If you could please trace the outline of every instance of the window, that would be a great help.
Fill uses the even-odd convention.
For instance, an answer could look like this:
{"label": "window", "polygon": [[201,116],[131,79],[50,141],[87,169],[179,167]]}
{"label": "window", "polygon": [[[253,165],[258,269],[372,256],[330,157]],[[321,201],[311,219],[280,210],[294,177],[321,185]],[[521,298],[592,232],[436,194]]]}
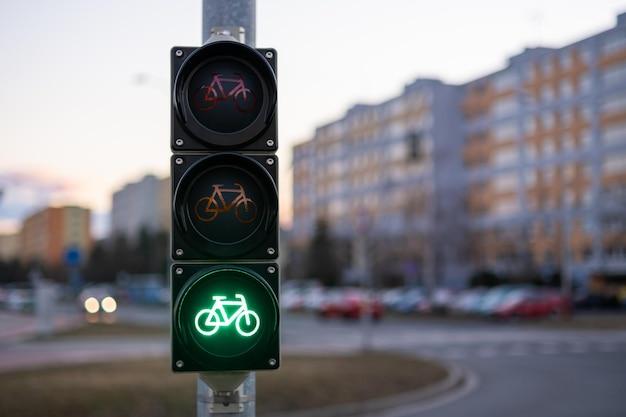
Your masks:
{"label": "window", "polygon": [[560,58],[560,65],[562,69],[566,69],[571,66],[572,60],[571,54],[571,50],[565,50],[561,53]]}
{"label": "window", "polygon": [[534,116],[527,116],[524,120],[524,129],[527,134],[530,133],[534,132],[536,129],[536,121]]}
{"label": "window", "polygon": [[575,147],[575,142],[571,133],[564,133],[561,137],[561,149],[564,151],[570,151],[574,149]]}
{"label": "window", "polygon": [[583,107],[582,111],[582,115],[584,119],[587,123],[591,123],[593,119],[594,113],[591,107],[592,106],[586,105],[588,106]]}
{"label": "window", "polygon": [[553,101],[554,97],[553,90],[551,86],[550,85],[546,85],[542,88],[541,93],[542,101],[547,102]]}
{"label": "window", "polygon": [[507,198],[499,201],[494,205],[492,209],[492,213],[500,216],[504,216],[512,214],[518,211],[519,207],[517,201],[517,199],[513,198]]}
{"label": "window", "polygon": [[552,57],[547,57],[542,63],[542,71],[544,75],[545,76],[549,76],[551,73],[553,68],[553,64]]}
{"label": "window", "polygon": [[610,67],[611,68],[606,69],[602,76],[602,80],[605,86],[609,87],[616,84],[626,82],[626,63],[622,63],[622,64]]}
{"label": "window", "polygon": [[603,53],[608,54],[612,54],[621,50],[626,49],[626,37],[622,31],[617,31],[606,36],[603,43],[602,48]]}
{"label": "window", "polygon": [[501,73],[494,77],[493,81],[495,89],[499,92],[513,89],[516,85],[517,77],[514,71],[509,70],[505,72]]}
{"label": "window", "polygon": [[515,192],[517,185],[517,175],[515,171],[511,171],[504,174],[500,174],[493,179],[493,185],[496,192],[500,193]]}
{"label": "window", "polygon": [[604,98],[602,104],[602,111],[609,113],[618,113],[626,111],[626,93],[622,92],[617,94],[613,94]]}
{"label": "window", "polygon": [[535,145],[531,143],[527,143],[526,148],[526,154],[528,159],[532,161],[532,160],[537,159],[539,155],[538,154],[537,149]]}
{"label": "window", "polygon": [[573,115],[572,110],[568,109],[561,112],[561,124],[566,127],[571,125],[573,121]]}
{"label": "window", "polygon": [[513,165],[517,163],[518,153],[516,146],[508,146],[498,149],[495,153],[494,164],[497,166],[506,166]]}
{"label": "window", "polygon": [[605,157],[604,164],[604,172],[609,173],[615,173],[622,172],[626,171],[626,153],[622,153],[618,154],[612,154]]}
{"label": "window", "polygon": [[604,145],[614,145],[622,143],[626,143],[626,121],[621,123],[608,126],[603,132],[602,136]]}
{"label": "window", "polygon": [[543,114],[542,120],[542,124],[544,129],[548,130],[554,127],[554,114],[550,112]]}
{"label": "window", "polygon": [[580,147],[584,148],[590,146],[592,143],[592,138],[590,129],[586,129],[580,133]]}
{"label": "window", "polygon": [[582,60],[585,64],[590,65],[592,62],[592,51],[590,48],[586,48],[580,51],[580,55]]}
{"label": "window", "polygon": [[554,142],[552,138],[545,138],[543,142],[542,154],[545,158],[554,154],[556,149],[555,150]]}
{"label": "window", "polygon": [[496,117],[501,117],[509,115],[517,111],[517,101],[515,96],[511,96],[507,98],[499,101],[498,101],[493,108],[493,115]]}
{"label": "window", "polygon": [[407,137],[407,159],[410,161],[418,161],[422,159],[423,153],[423,148],[422,150],[423,142],[423,134],[420,132],[411,132]]}
{"label": "window", "polygon": [[568,79],[563,79],[560,83],[559,89],[561,98],[570,98],[573,94],[573,90],[572,85]]}
{"label": "window", "polygon": [[517,137],[517,125],[516,120],[511,120],[506,122],[497,124],[495,126],[492,130],[493,134],[493,137],[496,142],[504,142],[512,140]]}

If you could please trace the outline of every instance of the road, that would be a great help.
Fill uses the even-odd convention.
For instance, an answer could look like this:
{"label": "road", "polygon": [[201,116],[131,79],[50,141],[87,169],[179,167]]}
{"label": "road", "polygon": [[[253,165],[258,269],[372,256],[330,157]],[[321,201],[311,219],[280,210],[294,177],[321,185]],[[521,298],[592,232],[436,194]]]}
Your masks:
{"label": "road", "polygon": [[[626,331],[597,331],[551,330],[500,323],[460,323],[398,320],[374,326],[371,340],[373,348],[393,350],[441,359],[466,368],[477,376],[478,384],[474,390],[461,398],[441,406],[406,415],[417,415],[427,417],[485,417],[489,416],[526,417],[611,417],[626,416],[626,397],[623,390],[626,385]],[[360,346],[362,340],[359,325],[340,322],[325,323],[301,317],[289,317],[284,322],[284,343],[288,349],[317,351],[326,348],[342,351]]]}
{"label": "road", "polygon": [[[442,405],[405,414],[392,414],[396,417],[413,416],[436,417],[483,417],[487,416],[532,417],[609,417],[626,416],[626,396],[622,393],[626,384],[626,331],[555,330],[501,323],[466,323],[426,320],[391,319],[372,326],[369,347],[440,359],[468,369],[479,381],[472,390],[462,397]],[[83,340],[62,339],[45,341],[0,343],[0,370],[39,366],[52,362],[57,364],[136,357],[166,355],[169,351],[169,341],[164,337],[126,338],[114,340],[87,339]],[[341,321],[321,321],[305,315],[284,315],[282,343],[284,352],[349,352],[362,347],[361,324]],[[120,317],[127,321],[166,323],[169,317],[166,310],[122,311]]]}

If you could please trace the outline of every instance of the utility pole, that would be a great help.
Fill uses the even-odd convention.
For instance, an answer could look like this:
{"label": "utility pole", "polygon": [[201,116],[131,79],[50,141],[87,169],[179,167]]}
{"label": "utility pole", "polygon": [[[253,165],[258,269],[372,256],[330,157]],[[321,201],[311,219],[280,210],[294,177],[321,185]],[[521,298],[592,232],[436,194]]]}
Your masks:
{"label": "utility pole", "polygon": [[[256,394],[255,377],[253,372],[214,373],[199,373],[197,383],[197,399],[196,403],[197,417],[211,417],[228,416],[255,417],[255,398]],[[211,36],[229,35],[242,42],[254,48],[256,41],[256,0],[203,0],[202,15],[202,43],[207,42]],[[239,386],[233,393],[232,389],[241,381]]]}

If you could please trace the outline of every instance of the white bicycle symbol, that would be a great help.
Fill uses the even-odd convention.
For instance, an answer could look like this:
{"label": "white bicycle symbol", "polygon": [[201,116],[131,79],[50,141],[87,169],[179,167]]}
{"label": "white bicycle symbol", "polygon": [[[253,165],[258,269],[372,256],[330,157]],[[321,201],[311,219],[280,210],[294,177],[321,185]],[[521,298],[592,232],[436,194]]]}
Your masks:
{"label": "white bicycle symbol", "polygon": [[[226,301],[228,297],[224,296],[212,296],[214,303],[212,308],[200,310],[195,317],[195,327],[198,332],[206,336],[210,336],[216,333],[220,327],[229,327],[234,321],[237,332],[244,337],[248,337],[253,335],[258,331],[260,324],[260,320],[258,314],[252,310],[249,310],[244,296],[240,294],[235,294],[235,298],[239,301]],[[224,306],[240,306],[237,310],[229,316]],[[242,328],[242,320],[245,320],[245,328],[252,329],[247,331]]]}

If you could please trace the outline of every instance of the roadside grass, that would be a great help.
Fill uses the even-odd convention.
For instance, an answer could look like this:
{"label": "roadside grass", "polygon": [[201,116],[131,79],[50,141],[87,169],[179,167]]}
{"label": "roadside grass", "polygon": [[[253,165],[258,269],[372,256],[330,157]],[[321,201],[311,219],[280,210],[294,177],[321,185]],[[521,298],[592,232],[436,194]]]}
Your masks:
{"label": "roadside grass", "polygon": [[[190,416],[195,414],[196,374],[173,374],[169,369],[169,361],[162,359],[94,364],[5,373],[0,376],[0,415],[16,417],[36,416],[59,417],[105,417],[120,416],[149,417]],[[257,409],[260,416],[271,412],[295,410],[368,400],[423,388],[446,378],[446,370],[436,363],[407,356],[382,353],[368,353],[355,355],[325,356],[285,356],[278,372],[257,372]]]}

